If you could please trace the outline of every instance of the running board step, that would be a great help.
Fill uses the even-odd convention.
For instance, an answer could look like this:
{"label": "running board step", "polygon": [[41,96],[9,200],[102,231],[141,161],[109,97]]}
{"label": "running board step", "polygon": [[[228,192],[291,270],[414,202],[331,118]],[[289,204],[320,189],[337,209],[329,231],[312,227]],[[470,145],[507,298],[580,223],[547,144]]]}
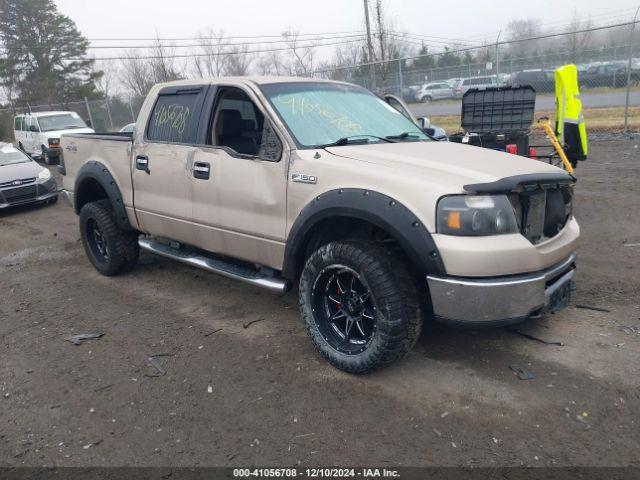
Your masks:
{"label": "running board step", "polygon": [[138,242],[141,249],[196,267],[230,278],[268,289],[275,292],[283,293],[289,290],[290,284],[285,280],[266,275],[258,271],[232,263],[198,254],[185,250],[179,250],[162,243],[153,241],[147,238],[139,238]]}

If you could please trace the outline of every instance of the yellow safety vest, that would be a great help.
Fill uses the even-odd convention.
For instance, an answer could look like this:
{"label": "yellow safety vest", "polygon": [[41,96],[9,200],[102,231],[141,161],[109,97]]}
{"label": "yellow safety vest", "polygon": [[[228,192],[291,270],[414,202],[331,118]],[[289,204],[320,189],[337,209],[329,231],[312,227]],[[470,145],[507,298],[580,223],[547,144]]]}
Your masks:
{"label": "yellow safety vest", "polygon": [[574,168],[578,160],[586,160],[588,152],[588,141],[586,128],[583,115],[579,91],[577,66],[573,64],[569,64],[555,70],[555,86],[557,113],[556,128],[556,134]]}

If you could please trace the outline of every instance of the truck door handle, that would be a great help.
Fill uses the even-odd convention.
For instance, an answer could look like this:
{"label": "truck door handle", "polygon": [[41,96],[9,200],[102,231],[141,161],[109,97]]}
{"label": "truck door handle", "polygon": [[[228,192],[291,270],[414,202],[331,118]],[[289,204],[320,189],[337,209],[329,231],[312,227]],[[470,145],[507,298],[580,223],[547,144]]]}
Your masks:
{"label": "truck door handle", "polygon": [[207,180],[210,178],[210,164],[205,162],[195,162],[193,169],[193,176],[198,179]]}
{"label": "truck door handle", "polygon": [[148,157],[146,156],[138,155],[140,156],[136,156],[136,169],[146,172],[148,174],[150,174],[149,163]]}

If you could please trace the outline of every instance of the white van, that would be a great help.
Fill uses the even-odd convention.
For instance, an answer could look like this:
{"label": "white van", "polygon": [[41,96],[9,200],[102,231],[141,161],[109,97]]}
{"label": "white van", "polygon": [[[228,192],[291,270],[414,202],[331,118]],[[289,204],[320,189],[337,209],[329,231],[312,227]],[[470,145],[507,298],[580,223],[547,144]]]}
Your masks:
{"label": "white van", "polygon": [[55,163],[60,157],[60,135],[67,133],[95,133],[93,129],[88,127],[77,113],[66,111],[52,111],[48,112],[40,112],[15,116],[14,122],[14,137],[18,147],[33,157],[39,158],[47,164]]}

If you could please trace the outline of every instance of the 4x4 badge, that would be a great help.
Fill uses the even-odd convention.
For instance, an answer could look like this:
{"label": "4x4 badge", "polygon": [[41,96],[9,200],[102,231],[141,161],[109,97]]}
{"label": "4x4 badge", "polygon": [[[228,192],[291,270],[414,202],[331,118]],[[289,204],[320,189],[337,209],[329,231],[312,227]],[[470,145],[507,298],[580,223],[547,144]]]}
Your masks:
{"label": "4x4 badge", "polygon": [[316,184],[317,182],[317,177],[312,175],[300,174],[292,174],[292,181],[294,182],[312,184]]}

